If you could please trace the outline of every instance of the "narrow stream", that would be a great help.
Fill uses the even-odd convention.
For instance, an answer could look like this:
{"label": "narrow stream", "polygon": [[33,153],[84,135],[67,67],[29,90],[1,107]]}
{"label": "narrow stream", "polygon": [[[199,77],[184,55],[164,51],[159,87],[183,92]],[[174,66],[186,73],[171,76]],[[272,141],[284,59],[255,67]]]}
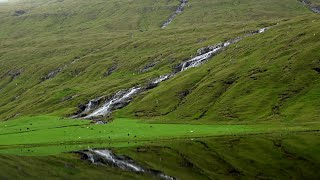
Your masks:
{"label": "narrow stream", "polygon": [[188,1],[189,0],[180,0],[181,3],[180,4],[177,8],[175,12],[165,21],[161,27],[162,28],[166,28],[175,18],[178,14],[182,13]]}
{"label": "narrow stream", "polygon": [[75,118],[81,117],[87,119],[100,120],[100,118],[110,114],[116,109],[120,109],[124,107],[130,103],[136,95],[140,93],[156,87],[160,83],[169,79],[173,77],[177,74],[191,68],[197,67],[208,61],[208,60],[222,51],[227,47],[238,42],[247,37],[262,33],[263,33],[270,28],[266,27],[249,33],[244,35],[244,36],[229,40],[225,42],[216,44],[216,45],[205,47],[198,49],[197,54],[194,58],[183,62],[178,65],[171,73],[163,75],[149,82],[147,86],[140,85],[131,88],[127,90],[120,90],[109,99],[105,101],[105,103],[99,108],[95,109],[103,97],[91,100],[87,103],[83,111],[72,117]]}
{"label": "narrow stream", "polygon": [[167,175],[160,171],[147,168],[144,167],[135,162],[134,160],[126,156],[120,156],[115,154],[110,150],[105,149],[101,150],[95,149],[97,150],[88,149],[90,150],[80,151],[76,153],[78,153],[83,157],[81,158],[89,161],[94,164],[102,165],[106,165],[122,169],[123,170],[139,173],[149,174],[156,177],[167,180],[175,180],[176,178]]}

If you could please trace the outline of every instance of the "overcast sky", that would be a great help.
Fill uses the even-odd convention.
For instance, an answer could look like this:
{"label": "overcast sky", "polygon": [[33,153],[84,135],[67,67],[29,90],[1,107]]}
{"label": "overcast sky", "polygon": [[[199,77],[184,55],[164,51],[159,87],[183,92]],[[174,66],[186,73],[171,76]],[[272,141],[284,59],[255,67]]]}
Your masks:
{"label": "overcast sky", "polygon": [[8,2],[8,0],[0,0],[0,2]]}

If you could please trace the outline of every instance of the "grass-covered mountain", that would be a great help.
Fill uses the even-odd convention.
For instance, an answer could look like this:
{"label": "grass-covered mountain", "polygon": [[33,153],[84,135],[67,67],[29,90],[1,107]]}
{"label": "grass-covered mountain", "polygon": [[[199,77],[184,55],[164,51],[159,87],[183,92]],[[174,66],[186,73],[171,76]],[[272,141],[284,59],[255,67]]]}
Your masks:
{"label": "grass-covered mountain", "polygon": [[[129,106],[116,112],[114,116],[150,118],[182,122],[196,120],[209,122],[225,120],[240,121],[268,121],[272,120],[310,122],[319,118],[319,73],[320,63],[319,24],[320,16],[312,12],[300,2],[295,0],[274,1],[250,0],[241,1],[231,0],[190,0],[185,8],[166,29],[160,28],[164,21],[173,13],[180,2],[171,0],[104,1],[100,0],[87,1],[59,0],[29,0],[25,1],[12,1],[0,4],[0,89],[0,116],[2,120],[20,116],[44,114],[52,114],[62,116],[68,116],[76,112],[79,105],[86,103],[91,99],[104,95],[110,96],[119,90],[145,83],[151,79],[169,72],[179,63],[195,55],[197,49],[224,41],[244,34],[249,31],[268,26],[273,26],[268,32],[244,40],[231,46],[207,63],[197,68],[190,69],[163,83],[151,90],[137,96]],[[154,66],[147,71],[142,70],[150,65]]]}
{"label": "grass-covered mountain", "polygon": [[[319,154],[320,108],[320,29],[320,0],[116,0],[8,0],[0,0],[0,179],[184,179],[319,179],[320,158]],[[105,103],[110,101],[112,113],[91,121],[83,117],[93,112]],[[209,60],[199,66],[182,71],[188,61],[209,54],[213,49],[217,50]],[[132,86],[137,92],[121,102],[111,100],[132,91]],[[170,78],[159,83],[154,83],[155,78],[170,74]],[[104,124],[101,120],[112,120]]]}

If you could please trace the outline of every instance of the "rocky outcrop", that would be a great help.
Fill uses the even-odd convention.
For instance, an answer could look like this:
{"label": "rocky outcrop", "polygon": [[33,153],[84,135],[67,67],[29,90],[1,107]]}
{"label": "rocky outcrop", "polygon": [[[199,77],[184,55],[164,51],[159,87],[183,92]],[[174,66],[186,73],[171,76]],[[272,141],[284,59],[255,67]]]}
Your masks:
{"label": "rocky outcrop", "polygon": [[166,180],[175,180],[176,178],[167,175],[160,171],[147,168],[144,167],[135,162],[134,160],[127,156],[123,156],[114,154],[111,150],[105,150],[107,149],[101,150],[94,150],[91,149],[83,151],[76,152],[81,155],[81,159],[86,160],[94,164],[99,165],[105,165],[117,168],[119,168],[126,171],[132,171],[130,172],[149,174],[158,178]]}
{"label": "rocky outcrop", "polygon": [[142,73],[146,72],[153,68],[153,67],[157,65],[158,62],[154,62],[150,63],[144,66],[139,72]]}
{"label": "rocky outcrop", "polygon": [[22,71],[21,69],[19,70],[10,70],[8,73],[8,74],[11,78],[11,80],[13,80],[17,78],[17,77],[21,75]]}
{"label": "rocky outcrop", "polygon": [[[73,57],[75,58],[70,62],[66,63],[54,70],[50,72],[46,75],[41,77],[41,80],[44,81],[54,78],[56,75],[64,70],[68,67],[79,61],[82,58],[78,56],[77,57]],[[75,73],[75,74],[79,74],[81,72],[76,70]],[[111,73],[110,71],[110,74],[114,71],[113,69]]]}
{"label": "rocky outcrop", "polygon": [[[23,70],[21,69],[17,70],[10,70],[6,72],[6,73],[1,76],[0,75],[0,79],[1,81],[4,77],[5,78],[9,77],[9,80],[6,82],[0,85],[0,92],[9,84],[13,81],[19,76],[22,74]],[[17,99],[17,97],[13,99],[13,100]]]}
{"label": "rocky outcrop", "polygon": [[320,7],[311,7],[311,10],[316,13],[320,13]]}
{"label": "rocky outcrop", "polygon": [[177,8],[175,12],[169,17],[170,18],[166,20],[161,27],[162,28],[166,28],[174,19],[178,14],[182,13],[188,1],[189,0],[180,0],[181,3],[180,4]]}
{"label": "rocky outcrop", "polygon": [[41,77],[41,80],[44,81],[52,78],[56,76],[62,69],[63,68],[59,68],[57,69],[56,69],[50,72],[46,75]]}
{"label": "rocky outcrop", "polygon": [[20,76],[23,70],[21,69],[17,70],[10,70],[5,73],[1,76],[0,75],[0,79],[2,79],[9,76],[11,79],[11,81],[15,79],[19,76]]}
{"label": "rocky outcrop", "polygon": [[117,65],[112,65],[104,74],[105,77],[109,76],[114,72],[117,70]]}
{"label": "rocky outcrop", "polygon": [[313,70],[319,73],[320,73],[320,67],[315,67],[317,68],[313,68]]}
{"label": "rocky outcrop", "polygon": [[304,4],[304,6],[305,6],[311,10],[312,12],[316,13],[320,13],[320,7],[318,6],[313,5],[309,0],[299,0],[300,2]]}
{"label": "rocky outcrop", "polygon": [[12,15],[15,16],[20,16],[26,13],[28,11],[22,10],[15,10],[14,14]]}

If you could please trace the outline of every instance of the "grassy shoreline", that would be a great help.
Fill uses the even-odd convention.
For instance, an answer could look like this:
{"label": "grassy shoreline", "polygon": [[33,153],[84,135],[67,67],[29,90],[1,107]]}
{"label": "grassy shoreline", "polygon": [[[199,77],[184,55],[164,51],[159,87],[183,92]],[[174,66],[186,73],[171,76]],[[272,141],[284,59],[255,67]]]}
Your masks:
{"label": "grassy shoreline", "polygon": [[[59,153],[69,151],[75,149],[82,149],[75,146],[89,145],[92,147],[127,147],[146,144],[159,141],[163,142],[215,137],[244,136],[253,135],[284,134],[310,132],[318,132],[320,128],[319,124],[297,124],[281,123],[248,125],[212,124],[163,124],[149,123],[145,121],[141,121],[134,119],[119,118],[110,123],[103,125],[90,124],[90,121],[77,120],[71,119],[62,119],[58,117],[48,116],[33,116],[0,123],[0,153],[9,149],[25,149],[58,147],[55,151]],[[68,151],[59,148],[63,146],[69,146],[72,148],[65,148]]]}

